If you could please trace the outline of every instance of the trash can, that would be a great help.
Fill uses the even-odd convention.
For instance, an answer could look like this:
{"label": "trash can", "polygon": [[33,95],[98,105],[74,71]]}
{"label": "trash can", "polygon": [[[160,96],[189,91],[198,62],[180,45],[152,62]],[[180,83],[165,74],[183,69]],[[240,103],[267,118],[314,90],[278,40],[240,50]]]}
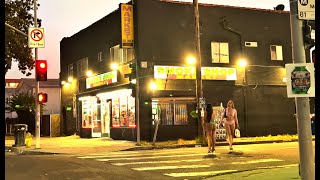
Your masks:
{"label": "trash can", "polygon": [[25,142],[26,133],[27,129],[27,125],[25,124],[15,124],[14,127],[14,134],[15,144],[12,146],[24,146],[26,145]]}

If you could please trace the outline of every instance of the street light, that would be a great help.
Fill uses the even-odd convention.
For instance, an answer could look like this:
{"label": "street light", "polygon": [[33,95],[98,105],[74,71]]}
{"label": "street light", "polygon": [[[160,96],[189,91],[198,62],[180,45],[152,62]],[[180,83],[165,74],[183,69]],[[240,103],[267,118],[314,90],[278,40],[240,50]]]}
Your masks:
{"label": "street light", "polygon": [[193,56],[187,56],[186,61],[187,59],[187,64],[189,65],[193,65],[192,66],[196,64],[196,58]]}
{"label": "street light", "polygon": [[247,61],[244,59],[240,59],[237,64],[238,66],[243,68],[243,84],[245,85],[247,83],[246,76],[246,71]]}
{"label": "street light", "polygon": [[157,86],[155,82],[151,82],[149,86],[149,87],[152,91],[156,90]]}
{"label": "street light", "polygon": [[90,70],[86,72],[87,77],[91,77],[93,74],[94,73]]}
{"label": "street light", "polygon": [[118,64],[116,63],[112,63],[110,67],[111,67],[112,70],[118,70],[119,68]]}
{"label": "street light", "polygon": [[69,77],[68,78],[68,82],[72,82],[73,81],[73,77],[71,76]]}

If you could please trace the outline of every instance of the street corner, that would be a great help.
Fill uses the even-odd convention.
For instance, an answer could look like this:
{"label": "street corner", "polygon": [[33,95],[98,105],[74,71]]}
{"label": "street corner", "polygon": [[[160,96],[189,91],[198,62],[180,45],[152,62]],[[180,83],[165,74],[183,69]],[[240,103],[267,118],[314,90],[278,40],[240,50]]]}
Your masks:
{"label": "street corner", "polygon": [[12,153],[14,153],[18,155],[49,155],[60,154],[62,153],[49,152],[41,151],[41,149],[29,148],[27,148],[23,146],[15,147],[5,146],[5,152]]}

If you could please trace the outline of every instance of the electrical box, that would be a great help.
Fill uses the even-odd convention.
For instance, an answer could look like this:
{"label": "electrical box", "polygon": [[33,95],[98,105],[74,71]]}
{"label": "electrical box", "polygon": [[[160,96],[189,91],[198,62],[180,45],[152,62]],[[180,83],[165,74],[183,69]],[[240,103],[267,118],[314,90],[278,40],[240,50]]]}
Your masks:
{"label": "electrical box", "polygon": [[248,47],[257,47],[257,45],[258,47],[257,42],[245,42],[245,46]]}

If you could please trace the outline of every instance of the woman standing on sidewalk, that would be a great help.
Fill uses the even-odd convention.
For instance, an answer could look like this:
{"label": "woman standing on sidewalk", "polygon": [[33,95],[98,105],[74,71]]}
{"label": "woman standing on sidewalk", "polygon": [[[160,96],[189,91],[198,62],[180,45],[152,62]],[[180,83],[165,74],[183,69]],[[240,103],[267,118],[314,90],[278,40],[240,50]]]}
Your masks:
{"label": "woman standing on sidewalk", "polygon": [[205,109],[204,116],[204,125],[206,132],[206,134],[208,142],[208,153],[210,153],[215,154],[215,150],[216,134],[216,127],[214,119],[215,117],[212,106],[211,104],[207,104],[206,111]]}
{"label": "woman standing on sidewalk", "polygon": [[[234,106],[234,104],[232,100],[229,100],[227,104],[227,108],[225,110],[225,116],[226,114],[225,121],[225,127],[227,136],[226,138],[229,144],[229,147],[230,151],[233,151],[233,146],[232,148],[234,133],[236,127],[237,129],[239,125],[238,123],[237,112]],[[222,122],[222,120],[220,124],[221,126]]]}

